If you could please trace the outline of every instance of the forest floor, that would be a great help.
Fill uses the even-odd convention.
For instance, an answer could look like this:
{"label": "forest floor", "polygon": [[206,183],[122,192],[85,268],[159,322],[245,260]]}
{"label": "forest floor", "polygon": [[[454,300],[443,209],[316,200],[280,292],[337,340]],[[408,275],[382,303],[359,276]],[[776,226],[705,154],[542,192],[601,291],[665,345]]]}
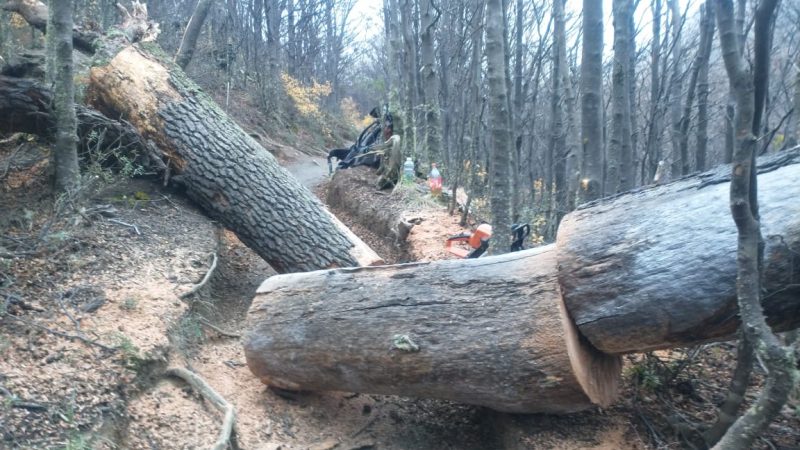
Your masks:
{"label": "forest floor", "polygon": [[[295,393],[269,389],[252,376],[245,363],[240,341],[245,315],[258,284],[275,272],[230,232],[220,228],[179,193],[162,187],[159,179],[125,179],[93,190],[79,206],[54,198],[47,185],[46,165],[18,163],[17,158],[48,150],[32,141],[0,148],[0,315],[0,448],[62,448],[183,449],[208,448],[220,430],[221,414],[180,379],[164,376],[167,367],[185,367],[197,373],[237,409],[233,449],[603,449],[687,448],[686,424],[703,425],[713,421],[716,405],[722,400],[735,360],[735,346],[725,343],[626,359],[625,383],[620,400],[611,408],[564,416],[503,414],[479,407],[434,400],[350,393]],[[442,259],[444,238],[465,230],[435,200],[393,204],[392,196],[380,195],[387,207],[403,208],[422,221],[414,227],[404,247],[366,230],[366,218],[336,210],[341,219],[392,263],[412,259]],[[771,426],[757,448],[800,449],[800,420],[794,403]],[[288,149],[283,163],[324,200],[327,163]],[[196,294],[181,298],[206,277],[213,255],[218,263],[209,280]],[[372,202],[376,192],[364,190],[352,193]],[[761,384],[760,370],[753,383]]]}

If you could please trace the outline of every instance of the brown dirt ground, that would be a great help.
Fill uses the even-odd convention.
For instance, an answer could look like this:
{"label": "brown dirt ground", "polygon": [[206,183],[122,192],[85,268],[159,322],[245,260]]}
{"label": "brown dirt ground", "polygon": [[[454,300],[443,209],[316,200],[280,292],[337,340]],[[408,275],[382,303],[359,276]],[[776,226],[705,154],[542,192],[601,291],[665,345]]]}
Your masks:
{"label": "brown dirt ground", "polygon": [[[58,206],[46,188],[44,168],[15,170],[13,164],[0,189],[0,252],[19,254],[0,258],[0,305],[7,305],[0,320],[0,448],[63,448],[184,449],[207,448],[218,432],[221,415],[182,381],[162,376],[168,366],[187,367],[196,372],[237,408],[237,419],[233,449],[618,449],[685,448],[684,440],[669,425],[670,420],[709,423],[732,370],[735,352],[729,343],[707,345],[675,379],[653,387],[652,375],[686,356],[680,351],[661,353],[657,364],[638,356],[626,362],[626,382],[621,400],[610,409],[563,416],[501,414],[479,407],[434,400],[347,393],[295,393],[270,390],[248,373],[238,338],[225,336],[203,324],[204,320],[230,333],[241,333],[244,316],[257,286],[273,271],[229,231],[222,231],[178,193],[160,188],[157,182],[133,179],[93,193],[78,214],[71,205]],[[424,219],[411,233],[410,253],[398,252],[394,257],[442,259],[444,237],[462,231],[442,207],[424,199],[410,205],[397,205]],[[800,423],[793,403],[772,426],[757,448],[800,448]],[[204,278],[214,252],[220,259],[208,285],[186,301],[178,297]],[[381,237],[364,234],[357,217],[341,217],[380,252]],[[113,222],[93,212],[92,207],[109,204],[116,209]],[[14,148],[0,148],[0,168],[4,168]]]}

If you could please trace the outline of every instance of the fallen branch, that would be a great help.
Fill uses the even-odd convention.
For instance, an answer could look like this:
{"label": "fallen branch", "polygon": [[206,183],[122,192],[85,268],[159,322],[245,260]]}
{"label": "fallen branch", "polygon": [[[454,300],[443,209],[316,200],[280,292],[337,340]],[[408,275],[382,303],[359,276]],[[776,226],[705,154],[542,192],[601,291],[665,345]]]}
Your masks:
{"label": "fallen branch", "polygon": [[180,368],[171,368],[166,371],[166,375],[181,378],[202,395],[205,399],[209,401],[218,409],[224,413],[224,420],[218,437],[212,446],[210,450],[225,450],[228,446],[233,427],[235,420],[235,408],[210,386],[198,375],[186,369]]}
{"label": "fallen branch", "polygon": [[184,299],[194,294],[206,284],[210,278],[217,265],[217,254],[213,252],[212,257],[212,262],[210,267],[203,279],[196,285],[188,291],[180,295],[179,298]]}
{"label": "fallen branch", "polygon": [[206,326],[221,335],[226,337],[237,338],[241,338],[242,335],[231,332],[224,330],[213,324],[203,317],[199,317],[198,319],[200,323]]}
{"label": "fallen branch", "polygon": [[3,315],[26,325],[33,327],[51,334],[71,340],[78,340],[90,345],[95,346],[109,352],[116,352],[117,348],[113,348],[92,340],[80,335],[73,335],[48,328],[44,326],[7,313],[3,314]]}
{"label": "fallen branch", "polygon": [[136,225],[127,223],[116,219],[112,219],[110,218],[106,220],[113,223],[114,223],[132,228],[136,233],[137,235],[141,235],[140,231]]}

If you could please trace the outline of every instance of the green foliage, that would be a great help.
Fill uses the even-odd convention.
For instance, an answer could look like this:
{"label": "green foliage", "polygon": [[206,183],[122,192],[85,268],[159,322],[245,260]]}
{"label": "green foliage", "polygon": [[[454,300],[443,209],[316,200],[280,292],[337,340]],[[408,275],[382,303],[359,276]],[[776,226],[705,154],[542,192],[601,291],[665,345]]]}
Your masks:
{"label": "green foliage", "polygon": [[127,152],[118,144],[111,142],[106,142],[105,131],[91,130],[85,141],[81,156],[86,163],[88,174],[93,177],[107,184],[115,182],[117,177],[130,178],[141,175],[145,173],[145,167],[136,161],[136,157]]}
{"label": "green foliage", "polygon": [[632,379],[633,382],[639,387],[648,391],[655,391],[662,387],[664,383],[663,375],[651,364],[648,364],[646,359],[641,362],[628,367],[625,372],[625,376]]}
{"label": "green foliage", "polygon": [[126,297],[120,306],[120,309],[127,311],[131,311],[136,309],[138,306],[138,300],[132,297]]}
{"label": "green foliage", "polygon": [[129,337],[121,333],[117,333],[114,337],[114,346],[120,353],[123,366],[134,371],[138,370],[142,365],[143,361],[140,355],[139,349],[135,346]]}

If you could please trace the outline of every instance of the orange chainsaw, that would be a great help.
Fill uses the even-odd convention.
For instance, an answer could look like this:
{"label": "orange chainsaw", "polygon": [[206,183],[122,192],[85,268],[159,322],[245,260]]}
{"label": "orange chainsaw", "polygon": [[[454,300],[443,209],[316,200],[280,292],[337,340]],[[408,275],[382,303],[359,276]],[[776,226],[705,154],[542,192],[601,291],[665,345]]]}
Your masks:
{"label": "orange chainsaw", "polygon": [[[447,239],[445,247],[447,251],[461,258],[471,259],[480,257],[485,253],[489,246],[489,241],[492,235],[492,228],[490,224],[483,223],[477,227],[473,233],[464,233],[453,236]],[[512,252],[524,249],[524,240],[530,233],[531,229],[529,224],[512,224],[512,234],[514,238],[511,247]],[[469,249],[454,245],[457,243],[466,243]]]}

